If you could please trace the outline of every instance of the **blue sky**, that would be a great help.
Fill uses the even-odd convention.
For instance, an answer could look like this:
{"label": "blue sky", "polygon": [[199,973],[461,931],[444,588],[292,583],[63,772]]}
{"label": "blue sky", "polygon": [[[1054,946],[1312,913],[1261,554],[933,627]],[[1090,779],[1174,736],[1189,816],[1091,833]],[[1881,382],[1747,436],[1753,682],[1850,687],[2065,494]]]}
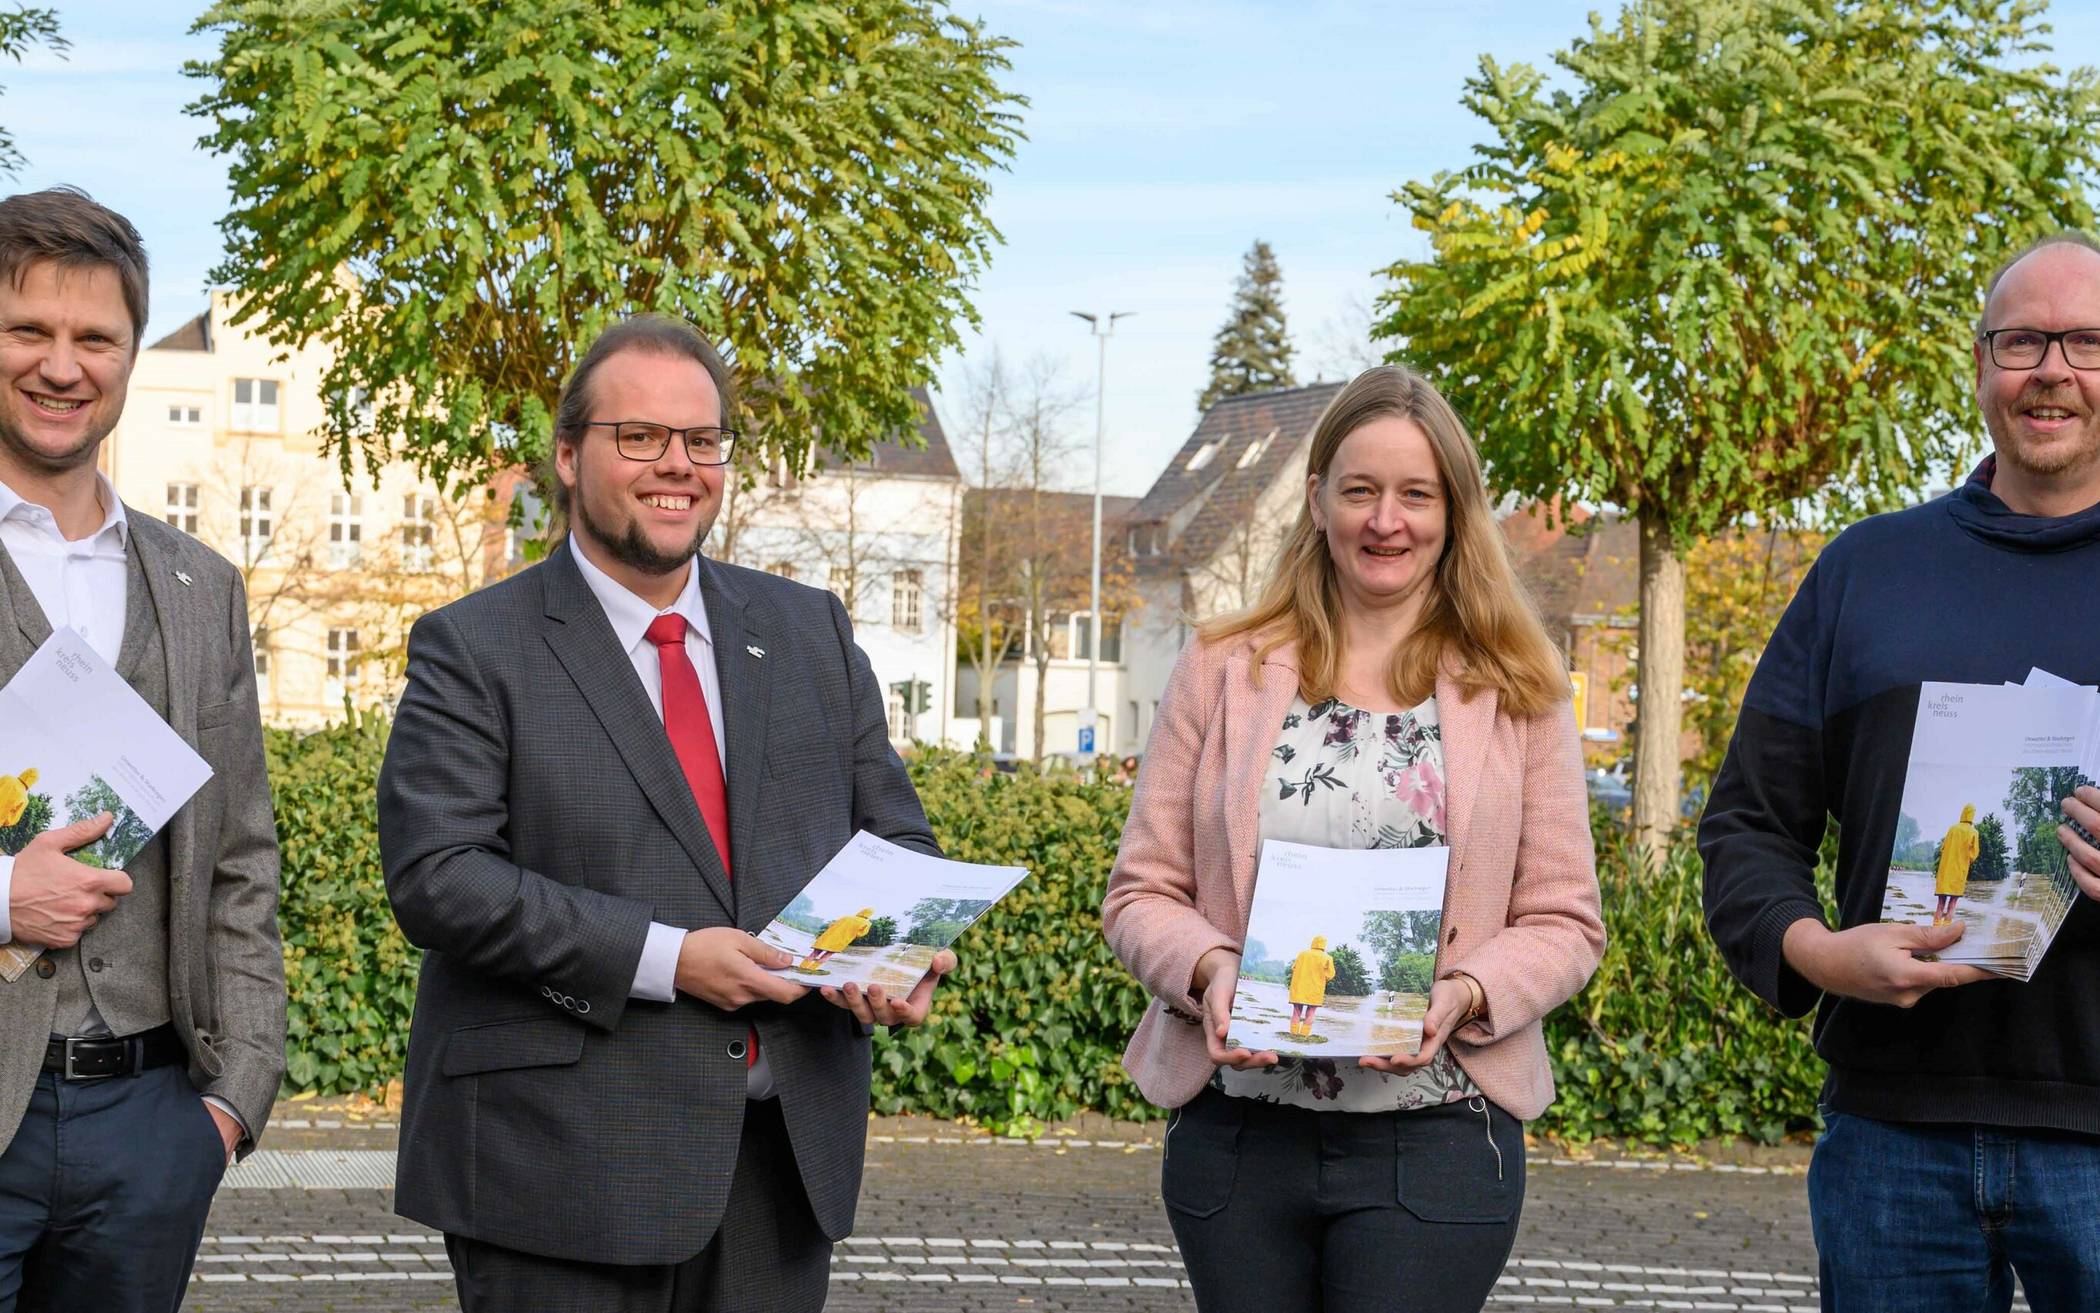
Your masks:
{"label": "blue sky", "polygon": [[[1210,345],[1247,246],[1258,237],[1276,248],[1302,376],[1336,369],[1325,343],[1378,291],[1375,269],[1423,248],[1389,193],[1404,182],[1463,164],[1482,129],[1458,104],[1462,85],[1482,52],[1544,66],[1600,6],[1568,0],[1473,0],[1469,3],[1189,0],[956,0],[955,9],[1020,42],[1007,84],[1031,100],[1019,155],[995,181],[992,216],[1006,238],[972,296],[984,322],[968,351],[998,346],[1011,362],[1051,358],[1090,400],[1095,376],[1095,345],[1069,310],[1129,311],[1108,351],[1106,490],[1141,494],[1192,427]],[[177,70],[207,47],[185,34],[193,6],[132,0],[58,3],[70,57],[0,67],[0,116],[29,160],[15,186],[77,183],[139,223],[155,266],[152,334],[164,333],[203,306],[205,276],[221,250],[216,222],[227,204],[223,166],[194,146],[201,125],[181,112],[198,88]],[[2058,0],[2052,9],[2058,64],[2100,63],[2100,0]],[[1068,484],[1091,487],[1092,405],[1072,421],[1081,449]],[[953,357],[941,369],[952,394],[965,361]],[[943,396],[952,431],[957,406]]]}

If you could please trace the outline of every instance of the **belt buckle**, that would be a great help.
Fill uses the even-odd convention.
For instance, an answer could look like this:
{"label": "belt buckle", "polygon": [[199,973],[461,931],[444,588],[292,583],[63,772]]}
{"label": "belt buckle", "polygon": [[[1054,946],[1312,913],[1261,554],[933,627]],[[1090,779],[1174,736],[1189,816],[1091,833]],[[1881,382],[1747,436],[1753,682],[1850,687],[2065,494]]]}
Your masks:
{"label": "belt buckle", "polygon": [[84,1073],[76,1070],[76,1046],[99,1042],[93,1039],[85,1039],[78,1037],[66,1037],[63,1065],[63,1078],[69,1081],[82,1081],[108,1079],[118,1074],[113,1070],[96,1073],[90,1072]]}

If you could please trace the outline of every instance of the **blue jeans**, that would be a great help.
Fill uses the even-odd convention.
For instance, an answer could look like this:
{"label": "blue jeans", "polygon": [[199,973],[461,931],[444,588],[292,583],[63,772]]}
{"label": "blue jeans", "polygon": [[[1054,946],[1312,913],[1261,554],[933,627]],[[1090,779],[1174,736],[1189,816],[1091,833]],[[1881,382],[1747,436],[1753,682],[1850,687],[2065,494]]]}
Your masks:
{"label": "blue jeans", "polygon": [[2016,1274],[2034,1313],[2070,1313],[2100,1309],[2100,1137],[1963,1124],[1893,1123],[1824,1110],[1826,1126],[1807,1175],[1812,1225],[1819,1256],[1822,1308],[1830,1313],[2002,1313],[2010,1307]]}

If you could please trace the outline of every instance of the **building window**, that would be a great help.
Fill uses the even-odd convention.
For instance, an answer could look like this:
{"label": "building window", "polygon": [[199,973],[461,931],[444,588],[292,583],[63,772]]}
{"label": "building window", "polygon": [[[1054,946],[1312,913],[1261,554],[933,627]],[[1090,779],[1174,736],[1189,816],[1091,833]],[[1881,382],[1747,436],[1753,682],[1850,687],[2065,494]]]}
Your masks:
{"label": "building window", "polygon": [[1185,468],[1187,472],[1196,472],[1207,466],[1215,456],[1221,444],[1217,440],[1202,445],[1189,459]]}
{"label": "building window", "polygon": [[922,573],[916,569],[896,571],[893,576],[893,626],[899,629],[916,632],[920,629],[922,621]]}
{"label": "building window", "polygon": [[891,739],[901,741],[910,739],[914,733],[913,717],[907,713],[904,699],[899,691],[892,689],[887,695],[889,734]]}
{"label": "building window", "polygon": [[194,403],[171,403],[166,408],[168,423],[173,426],[186,427],[202,426],[202,406]]}
{"label": "building window", "polygon": [[336,492],[331,495],[328,532],[329,561],[332,568],[340,569],[358,565],[361,560],[362,516],[362,499],[360,495],[346,492]]}
{"label": "building window", "polygon": [[235,379],[234,384],[234,398],[232,426],[235,431],[258,432],[276,432],[280,430],[279,385],[276,380],[256,379]]}
{"label": "building window", "polygon": [[790,561],[781,560],[772,563],[766,567],[766,572],[788,580],[794,580],[797,576],[796,566]]}
{"label": "building window", "polygon": [[267,627],[258,627],[253,634],[253,664],[259,701],[265,703],[271,700],[270,685],[272,655],[269,647],[270,633]]}
{"label": "building window", "polygon": [[1243,470],[1255,464],[1261,457],[1276,434],[1276,430],[1272,429],[1267,435],[1250,442],[1234,468]]}
{"label": "building window", "polygon": [[401,531],[403,568],[412,572],[427,572],[434,568],[434,555],[436,504],[434,496],[424,493],[411,493],[404,496]]}
{"label": "building window", "polygon": [[332,628],[328,631],[327,646],[326,673],[328,678],[346,685],[358,683],[360,676],[360,635],[356,629]]}
{"label": "building window", "polygon": [[272,488],[265,486],[249,486],[241,489],[239,507],[239,530],[244,561],[251,564],[260,562],[267,553],[274,534],[274,516],[272,510]]}
{"label": "building window", "polygon": [[168,524],[194,536],[198,531],[199,486],[194,483],[168,483],[166,487],[166,500],[164,518]]}

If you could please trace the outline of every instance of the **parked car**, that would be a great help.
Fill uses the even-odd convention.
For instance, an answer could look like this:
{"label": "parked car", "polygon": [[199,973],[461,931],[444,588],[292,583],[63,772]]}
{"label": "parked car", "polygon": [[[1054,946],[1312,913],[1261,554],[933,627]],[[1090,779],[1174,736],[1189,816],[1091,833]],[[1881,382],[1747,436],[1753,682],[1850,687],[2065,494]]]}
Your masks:
{"label": "parked car", "polygon": [[1594,806],[1600,806],[1614,812],[1631,812],[1632,790],[1626,777],[1616,767],[1610,770],[1594,767],[1585,773],[1589,799]]}

